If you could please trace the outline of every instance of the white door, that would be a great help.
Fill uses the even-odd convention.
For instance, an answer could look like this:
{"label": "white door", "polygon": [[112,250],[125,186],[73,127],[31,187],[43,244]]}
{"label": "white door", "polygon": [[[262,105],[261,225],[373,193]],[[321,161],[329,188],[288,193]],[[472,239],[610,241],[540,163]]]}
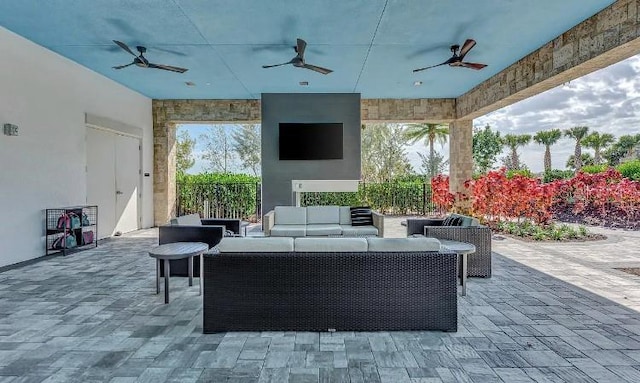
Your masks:
{"label": "white door", "polygon": [[116,220],[115,232],[124,233],[139,229],[138,199],[139,197],[140,161],[139,139],[120,135],[116,135],[115,140],[115,155]]}
{"label": "white door", "polygon": [[98,205],[98,238],[100,239],[112,236],[116,223],[115,175],[115,134],[92,128],[87,128],[87,135],[86,145],[87,155],[87,167],[86,171],[87,179],[87,205]]}
{"label": "white door", "polygon": [[98,129],[87,128],[87,205],[98,205],[98,238],[105,238],[113,235],[117,232],[124,233],[138,229],[139,214],[138,207],[140,157],[139,142],[137,138],[129,137]]}

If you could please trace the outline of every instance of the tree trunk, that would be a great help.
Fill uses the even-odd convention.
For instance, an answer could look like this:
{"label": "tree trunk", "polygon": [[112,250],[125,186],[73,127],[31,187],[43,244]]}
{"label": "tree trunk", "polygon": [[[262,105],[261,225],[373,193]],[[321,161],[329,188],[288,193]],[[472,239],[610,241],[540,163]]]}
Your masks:
{"label": "tree trunk", "polygon": [[575,147],[574,154],[574,166],[576,171],[580,170],[582,166],[581,151],[581,145],[579,140],[578,140]]}
{"label": "tree trunk", "polygon": [[601,152],[599,147],[594,147],[594,163],[595,165],[599,165],[602,163],[602,159]]}
{"label": "tree trunk", "polygon": [[509,170],[518,170],[519,168],[519,160],[517,152],[517,148],[513,147],[515,148],[512,148],[511,159],[511,169]]}
{"label": "tree trunk", "polygon": [[434,148],[434,140],[431,136],[429,139],[429,160],[430,158],[429,174],[430,178],[434,178],[436,170],[434,166],[434,159],[435,155]]}
{"label": "tree trunk", "polygon": [[546,145],[545,153],[544,158],[544,166],[545,172],[547,172],[551,171],[551,160],[550,145]]}

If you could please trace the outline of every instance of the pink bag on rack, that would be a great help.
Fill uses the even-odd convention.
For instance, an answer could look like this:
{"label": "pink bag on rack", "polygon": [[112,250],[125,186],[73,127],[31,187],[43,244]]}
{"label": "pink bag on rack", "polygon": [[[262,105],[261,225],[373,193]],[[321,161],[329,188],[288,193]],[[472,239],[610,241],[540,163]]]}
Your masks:
{"label": "pink bag on rack", "polygon": [[94,233],[91,229],[90,231],[86,231],[82,233],[83,246],[84,245],[89,244],[94,242]]}
{"label": "pink bag on rack", "polygon": [[71,218],[68,213],[64,213],[59,216],[56,226],[57,229],[70,229],[71,227]]}

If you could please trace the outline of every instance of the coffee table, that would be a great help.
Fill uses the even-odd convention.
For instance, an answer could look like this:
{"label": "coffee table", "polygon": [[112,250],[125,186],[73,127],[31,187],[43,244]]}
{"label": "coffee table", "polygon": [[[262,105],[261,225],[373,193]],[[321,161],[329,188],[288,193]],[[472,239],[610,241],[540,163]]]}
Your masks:
{"label": "coffee table", "polygon": [[474,244],[469,243],[451,240],[439,239],[442,247],[451,251],[458,255],[458,261],[460,278],[461,290],[461,295],[466,296],[467,265],[468,255],[475,253],[476,249]]}
{"label": "coffee table", "polygon": [[165,304],[169,304],[169,290],[170,268],[170,261],[188,258],[188,266],[189,286],[193,285],[193,256],[200,256],[200,296],[202,292],[203,271],[202,254],[210,249],[208,244],[199,242],[175,242],[154,247],[149,251],[149,255],[156,259],[156,286],[157,290],[156,294],[160,294],[160,275],[161,261],[164,261],[164,269],[165,273],[164,277],[165,291]]}

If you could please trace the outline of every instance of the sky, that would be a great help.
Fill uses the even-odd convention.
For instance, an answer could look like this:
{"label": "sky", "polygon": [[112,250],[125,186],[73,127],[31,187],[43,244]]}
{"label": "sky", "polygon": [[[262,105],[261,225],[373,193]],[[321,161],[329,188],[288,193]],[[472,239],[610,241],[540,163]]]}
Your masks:
{"label": "sky", "polygon": [[[613,134],[616,138],[622,135],[640,133],[640,54],[517,103],[495,111],[472,121],[475,127],[483,127],[487,124],[502,134],[534,134],[539,131],[557,128],[562,130],[577,126],[588,126],[591,131]],[[544,147],[533,142],[519,150],[520,158],[532,172],[539,172],[543,170]],[[551,148],[552,164],[553,169],[564,169],[568,158],[574,151],[575,141],[564,137]],[[420,162],[417,151],[427,154],[428,150],[422,142],[407,147],[408,158],[416,171],[420,170]],[[203,170],[206,165],[200,158],[203,149],[201,140],[196,140],[196,165],[188,172],[197,173]],[[207,130],[207,125],[190,125],[179,129],[187,129],[191,137],[196,138]],[[438,151],[448,158],[448,143],[443,146],[435,145]],[[592,153],[590,149],[582,150]],[[500,157],[506,154],[506,149]]]}

